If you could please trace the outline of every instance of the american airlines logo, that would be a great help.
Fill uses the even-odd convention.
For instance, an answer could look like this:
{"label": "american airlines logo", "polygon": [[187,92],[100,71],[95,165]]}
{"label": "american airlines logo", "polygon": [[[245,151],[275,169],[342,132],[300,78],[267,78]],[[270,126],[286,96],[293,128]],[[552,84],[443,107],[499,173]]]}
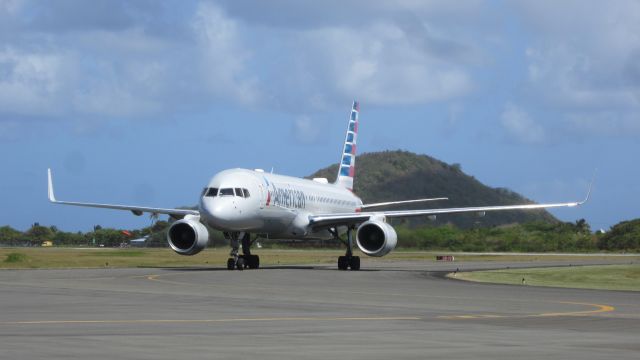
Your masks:
{"label": "american airlines logo", "polygon": [[295,208],[302,209],[306,208],[306,197],[304,192],[300,190],[293,189],[287,188],[281,188],[277,187],[274,183],[270,183],[268,189],[267,206],[271,205],[278,206],[288,208]]}

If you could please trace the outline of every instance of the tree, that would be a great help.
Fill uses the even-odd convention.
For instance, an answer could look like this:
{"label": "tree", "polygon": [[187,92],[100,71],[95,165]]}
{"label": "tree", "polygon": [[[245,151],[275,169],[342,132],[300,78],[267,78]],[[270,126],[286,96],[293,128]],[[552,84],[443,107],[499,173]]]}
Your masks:
{"label": "tree", "polygon": [[23,233],[8,226],[0,227],[0,244],[12,246],[18,245],[23,241],[24,237]]}
{"label": "tree", "polygon": [[27,238],[29,242],[30,242],[32,246],[41,244],[44,241],[53,239],[53,233],[49,227],[38,225],[40,224],[36,222],[26,233]]}
{"label": "tree", "polygon": [[598,248],[605,250],[615,250],[636,251],[640,250],[640,219],[637,219],[629,221],[624,221],[612,227],[610,231],[600,237],[598,243]]}
{"label": "tree", "polygon": [[576,221],[575,227],[577,231],[578,232],[584,234],[589,234],[591,233],[591,229],[589,224],[587,223],[585,219],[580,219]]}

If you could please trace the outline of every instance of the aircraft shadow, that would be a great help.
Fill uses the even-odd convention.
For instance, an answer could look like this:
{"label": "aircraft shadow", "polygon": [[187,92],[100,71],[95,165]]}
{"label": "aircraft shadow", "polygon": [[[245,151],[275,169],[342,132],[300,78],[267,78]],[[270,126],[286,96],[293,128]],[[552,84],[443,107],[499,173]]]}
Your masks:
{"label": "aircraft shadow", "polygon": [[[319,266],[286,265],[276,265],[270,266],[261,267],[258,269],[245,269],[245,271],[255,271],[278,270],[306,270],[329,271],[344,271],[336,268]],[[226,271],[238,271],[236,270],[229,270],[225,267],[152,267],[154,268],[169,271],[192,272],[203,272]],[[382,269],[361,269],[357,271],[366,272],[376,272],[384,270]]]}

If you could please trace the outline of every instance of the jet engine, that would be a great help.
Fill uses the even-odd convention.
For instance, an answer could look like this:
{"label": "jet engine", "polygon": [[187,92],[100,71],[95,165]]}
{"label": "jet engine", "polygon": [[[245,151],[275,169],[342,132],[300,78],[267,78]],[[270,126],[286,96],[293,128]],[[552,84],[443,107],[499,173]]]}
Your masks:
{"label": "jet engine", "polygon": [[208,229],[201,222],[191,219],[183,219],[173,223],[168,230],[167,235],[167,239],[170,246],[175,252],[181,255],[195,255],[205,248],[209,239]]}
{"label": "jet engine", "polygon": [[362,252],[369,256],[380,257],[385,255],[392,251],[397,244],[397,234],[392,226],[380,220],[370,220],[360,225],[356,234],[356,243]]}

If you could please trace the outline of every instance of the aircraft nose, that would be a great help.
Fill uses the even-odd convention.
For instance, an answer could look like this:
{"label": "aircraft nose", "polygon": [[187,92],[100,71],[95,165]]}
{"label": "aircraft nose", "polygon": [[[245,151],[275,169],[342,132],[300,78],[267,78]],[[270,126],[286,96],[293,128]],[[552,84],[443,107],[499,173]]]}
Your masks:
{"label": "aircraft nose", "polygon": [[228,225],[228,223],[232,221],[232,213],[224,203],[218,199],[212,198],[203,198],[200,203],[200,210],[201,214],[206,220],[210,224],[214,226],[221,227]]}

